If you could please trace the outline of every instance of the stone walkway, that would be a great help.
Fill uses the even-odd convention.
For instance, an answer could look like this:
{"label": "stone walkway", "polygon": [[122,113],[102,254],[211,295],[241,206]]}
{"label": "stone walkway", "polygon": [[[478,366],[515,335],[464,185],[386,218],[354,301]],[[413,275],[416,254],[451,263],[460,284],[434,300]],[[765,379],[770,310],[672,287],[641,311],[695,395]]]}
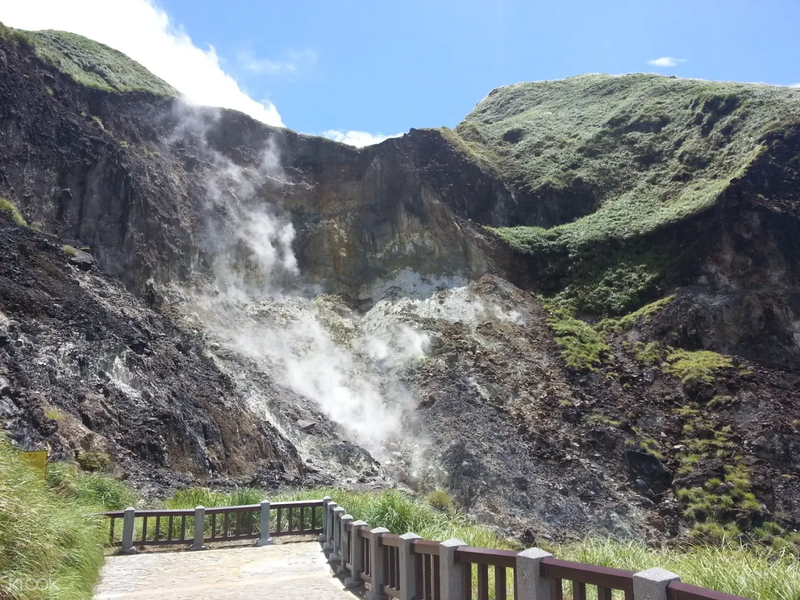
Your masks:
{"label": "stone walkway", "polygon": [[344,590],[341,581],[333,576],[317,542],[298,542],[262,547],[242,547],[192,552],[188,551],[144,553],[130,556],[109,556],[103,569],[100,584],[96,590],[95,600],[116,599],[173,599],[178,600],[203,598],[226,599],[245,599],[295,600],[309,598],[324,600],[355,600],[355,596]]}

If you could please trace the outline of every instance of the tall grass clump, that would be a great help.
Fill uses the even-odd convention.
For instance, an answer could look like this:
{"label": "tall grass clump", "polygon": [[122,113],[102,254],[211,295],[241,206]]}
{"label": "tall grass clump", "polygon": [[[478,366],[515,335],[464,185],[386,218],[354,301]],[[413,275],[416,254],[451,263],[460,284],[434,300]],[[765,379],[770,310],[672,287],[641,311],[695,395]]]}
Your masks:
{"label": "tall grass clump", "polygon": [[[59,486],[51,488],[36,472],[19,460],[16,451],[5,438],[0,437],[0,598],[30,599],[57,598],[66,600],[90,598],[103,562],[103,547],[107,532],[105,520],[91,514],[105,507],[104,502],[114,505],[118,497],[107,492],[109,488],[95,479],[87,483],[80,480],[80,475],[67,474],[67,470],[56,467],[50,471]],[[97,498],[106,498],[98,503]]]}
{"label": "tall grass clump", "polygon": [[589,539],[583,541],[547,548],[558,558],[591,564],[637,571],[657,566],[680,575],[683,582],[714,590],[760,600],[797,600],[800,596],[800,561],[791,554],[760,547],[748,547],[731,543],[724,543],[718,546],[700,546],[685,548],[652,548],[638,542],[620,542],[604,539]]}
{"label": "tall grass clump", "polygon": [[17,225],[24,227],[28,227],[29,226],[24,216],[15,204],[8,200],[0,197],[0,211],[5,212],[11,216]]}

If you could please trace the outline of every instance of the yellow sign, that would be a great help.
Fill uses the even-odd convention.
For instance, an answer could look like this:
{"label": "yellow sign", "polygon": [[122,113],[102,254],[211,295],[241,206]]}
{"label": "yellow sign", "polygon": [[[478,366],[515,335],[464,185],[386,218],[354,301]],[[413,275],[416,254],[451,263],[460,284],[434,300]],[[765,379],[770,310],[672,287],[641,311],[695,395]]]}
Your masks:
{"label": "yellow sign", "polygon": [[35,470],[41,474],[42,479],[46,479],[47,469],[48,451],[34,451],[32,452],[20,452],[20,458]]}

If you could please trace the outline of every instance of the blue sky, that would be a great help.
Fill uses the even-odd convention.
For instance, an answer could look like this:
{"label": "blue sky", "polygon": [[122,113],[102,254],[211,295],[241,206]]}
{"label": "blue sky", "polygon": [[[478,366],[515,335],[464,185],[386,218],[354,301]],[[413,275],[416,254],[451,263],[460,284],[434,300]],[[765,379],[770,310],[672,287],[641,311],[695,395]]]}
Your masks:
{"label": "blue sky", "polygon": [[[270,102],[283,124],[300,132],[319,133],[331,130],[392,134],[414,127],[456,125],[492,88],[521,81],[559,78],[590,72],[623,73],[644,71],[719,80],[732,80],[787,85],[800,83],[800,0],[599,1],[447,0],[299,0],[289,1],[231,0],[114,0],[119,15],[124,13],[123,5],[146,4],[170,21],[164,27],[200,49],[252,99]],[[25,18],[23,25],[40,23],[44,13],[68,30],[88,26],[52,15],[65,3],[83,17],[107,8],[74,7],[99,0],[59,0],[49,8],[43,5],[55,0],[30,0]],[[121,21],[130,29],[143,28],[140,45],[147,41],[147,20],[110,15],[85,34],[112,29]],[[155,71],[165,68],[132,41],[120,48]],[[117,32],[100,41],[114,45],[125,33]],[[3,13],[16,10],[0,8],[0,19],[15,27]],[[199,69],[192,86],[203,85]],[[171,62],[164,50],[160,62]]]}

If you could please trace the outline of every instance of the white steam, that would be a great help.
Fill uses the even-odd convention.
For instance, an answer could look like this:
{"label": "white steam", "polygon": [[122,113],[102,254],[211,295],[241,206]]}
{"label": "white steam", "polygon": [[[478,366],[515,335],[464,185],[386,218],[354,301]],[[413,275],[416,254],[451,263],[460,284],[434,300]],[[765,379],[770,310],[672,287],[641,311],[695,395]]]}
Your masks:
{"label": "white steam", "polygon": [[[224,354],[240,357],[245,362],[231,361],[229,371],[242,388],[253,389],[253,378],[245,371],[267,374],[273,381],[315,404],[330,419],[340,425],[345,436],[378,457],[384,457],[387,444],[400,439],[401,430],[413,420],[414,402],[397,376],[404,366],[425,353],[428,338],[402,323],[387,323],[379,327],[362,320],[334,298],[304,294],[297,261],[291,249],[296,230],[272,199],[280,196],[282,187],[294,185],[281,172],[275,147],[267,144],[257,165],[243,168],[204,142],[208,129],[215,125],[215,119],[188,111],[170,143],[191,137],[206,168],[205,190],[208,215],[224,214],[223,218],[211,218],[208,227],[208,245],[213,254],[213,281],[203,287],[180,290],[186,321],[203,330],[211,342],[219,344]],[[269,401],[257,394],[250,394],[251,400],[262,413],[270,414]]]}

